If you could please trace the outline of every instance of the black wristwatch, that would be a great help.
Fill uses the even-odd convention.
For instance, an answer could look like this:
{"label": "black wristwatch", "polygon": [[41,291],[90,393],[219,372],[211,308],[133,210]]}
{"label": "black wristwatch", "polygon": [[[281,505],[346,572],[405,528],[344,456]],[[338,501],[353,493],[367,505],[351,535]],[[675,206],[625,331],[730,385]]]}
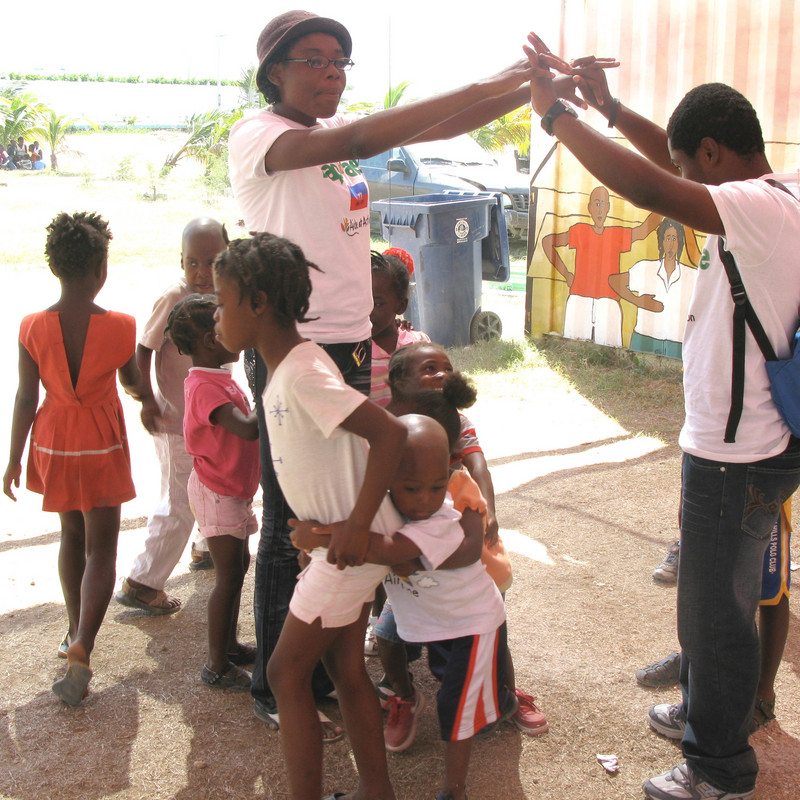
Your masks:
{"label": "black wristwatch", "polygon": [[576,118],[578,117],[577,112],[570,106],[565,103],[561,100],[557,99],[541,119],[541,127],[548,135],[553,136],[553,123],[562,113],[567,113]]}

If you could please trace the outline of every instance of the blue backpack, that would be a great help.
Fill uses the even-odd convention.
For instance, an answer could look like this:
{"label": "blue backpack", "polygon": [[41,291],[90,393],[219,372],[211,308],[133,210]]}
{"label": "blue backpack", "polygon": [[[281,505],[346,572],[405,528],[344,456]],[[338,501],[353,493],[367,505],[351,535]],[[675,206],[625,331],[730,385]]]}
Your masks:
{"label": "blue backpack", "polygon": [[791,359],[766,361],[766,367],[770,382],[773,401],[795,437],[800,437],[800,349],[797,345],[800,331],[794,334],[792,345],[792,355]]}

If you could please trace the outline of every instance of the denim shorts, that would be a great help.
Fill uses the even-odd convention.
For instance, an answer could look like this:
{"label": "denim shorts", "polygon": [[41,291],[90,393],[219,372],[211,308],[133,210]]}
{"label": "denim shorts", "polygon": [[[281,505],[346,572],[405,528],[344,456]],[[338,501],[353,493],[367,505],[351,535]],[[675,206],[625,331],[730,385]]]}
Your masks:
{"label": "denim shorts", "polygon": [[375,627],[375,635],[378,637],[394,643],[406,644],[407,662],[417,661],[421,657],[423,645],[418,643],[408,643],[399,636],[393,611],[389,602],[386,601],[380,615]]}

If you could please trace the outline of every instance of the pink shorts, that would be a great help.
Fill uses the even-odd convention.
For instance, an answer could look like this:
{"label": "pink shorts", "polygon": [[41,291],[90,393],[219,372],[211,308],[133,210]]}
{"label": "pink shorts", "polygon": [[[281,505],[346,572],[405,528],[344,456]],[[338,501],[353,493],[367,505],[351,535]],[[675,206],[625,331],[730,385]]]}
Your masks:
{"label": "pink shorts", "polygon": [[188,480],[188,497],[191,510],[197,522],[201,535],[207,538],[226,535],[244,540],[258,530],[258,523],[252,508],[252,500],[218,494],[203,484],[193,469]]}
{"label": "pink shorts", "polygon": [[383,581],[389,570],[387,566],[368,564],[338,570],[335,564],[330,564],[325,560],[327,551],[315,550],[312,554],[312,562],[300,573],[289,607],[293,615],[306,624],[311,624],[319,617],[323,628],[335,628],[344,627],[356,621],[362,612],[364,604],[374,600],[376,587]]}

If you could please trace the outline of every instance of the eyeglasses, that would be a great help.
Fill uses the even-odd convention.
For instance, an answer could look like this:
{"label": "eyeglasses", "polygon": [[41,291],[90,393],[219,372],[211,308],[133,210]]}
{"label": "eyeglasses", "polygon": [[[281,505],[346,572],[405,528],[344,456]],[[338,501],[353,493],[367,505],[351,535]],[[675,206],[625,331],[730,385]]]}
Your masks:
{"label": "eyeglasses", "polygon": [[355,64],[350,58],[340,58],[330,59],[320,56],[312,56],[307,58],[292,58],[284,59],[285,62],[305,63],[311,68],[320,70],[325,69],[332,63],[338,69],[342,71],[347,71]]}

